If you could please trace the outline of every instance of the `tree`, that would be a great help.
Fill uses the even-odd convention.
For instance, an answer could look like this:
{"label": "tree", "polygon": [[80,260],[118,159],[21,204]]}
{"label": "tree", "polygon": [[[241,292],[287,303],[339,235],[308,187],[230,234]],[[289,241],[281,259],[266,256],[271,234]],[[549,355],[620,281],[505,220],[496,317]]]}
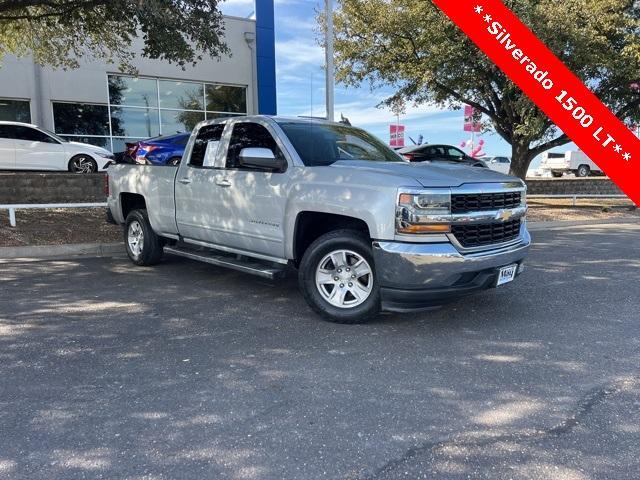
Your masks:
{"label": "tree", "polygon": [[0,61],[7,53],[19,56],[32,55],[37,63],[62,68],[76,68],[80,57],[87,55],[112,63],[119,63],[123,70],[135,71],[135,61],[130,48],[135,38],[140,37],[143,43],[142,55],[147,58],[158,59],[184,66],[201,60],[203,52],[215,57],[230,52],[223,41],[224,29],[223,18],[218,9],[219,0],[0,0]]}
{"label": "tree", "polygon": [[[397,97],[416,103],[433,103],[442,107],[458,109],[464,104],[470,104],[487,116],[496,132],[512,146],[512,173],[523,179],[533,158],[548,149],[568,143],[570,139],[556,128],[554,124],[429,0],[338,0],[338,8],[334,15],[337,76],[339,81],[356,86],[368,80],[373,88],[383,85],[394,85],[398,91],[388,102]],[[624,120],[640,120],[640,92],[631,86],[640,78],[640,2],[631,0],[506,0],[506,4],[528,25],[571,70],[581,78],[618,117]]]}

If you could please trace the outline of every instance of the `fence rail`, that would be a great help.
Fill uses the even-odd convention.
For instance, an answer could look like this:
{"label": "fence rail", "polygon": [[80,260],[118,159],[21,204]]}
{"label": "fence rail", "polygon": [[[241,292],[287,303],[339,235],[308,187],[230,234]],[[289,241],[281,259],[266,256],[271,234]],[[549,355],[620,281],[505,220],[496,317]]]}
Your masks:
{"label": "fence rail", "polygon": [[616,198],[625,199],[629,198],[623,194],[610,195],[606,194],[535,194],[531,195],[527,194],[527,199],[551,199],[558,198],[556,199],[568,198],[572,199],[573,206],[576,206],[577,199],[583,199],[581,198],[590,199],[588,198],[597,199],[614,199]]}
{"label": "fence rail", "polygon": [[107,207],[107,203],[54,203],[50,204],[0,204],[0,210],[8,210],[9,214],[9,222],[11,227],[17,227],[16,218],[16,210],[37,209],[74,208],[102,208]]}

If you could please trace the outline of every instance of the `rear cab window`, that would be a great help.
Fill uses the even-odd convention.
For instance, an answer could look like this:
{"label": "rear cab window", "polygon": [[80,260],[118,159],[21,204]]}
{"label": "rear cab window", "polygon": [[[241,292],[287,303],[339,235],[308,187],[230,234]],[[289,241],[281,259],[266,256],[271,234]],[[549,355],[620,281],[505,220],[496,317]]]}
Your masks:
{"label": "rear cab window", "polygon": [[199,168],[213,168],[215,159],[220,143],[225,126],[225,124],[204,125],[200,130],[199,130],[194,143],[189,161],[189,166]]}

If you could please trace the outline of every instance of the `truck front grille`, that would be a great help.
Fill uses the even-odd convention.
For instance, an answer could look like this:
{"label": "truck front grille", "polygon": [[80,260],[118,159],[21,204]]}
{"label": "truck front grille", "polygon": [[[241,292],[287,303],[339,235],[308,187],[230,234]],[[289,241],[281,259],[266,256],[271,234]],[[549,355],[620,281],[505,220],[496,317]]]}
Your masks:
{"label": "truck front grille", "polygon": [[521,224],[521,219],[495,224],[461,224],[452,226],[452,232],[460,244],[465,248],[470,248],[486,246],[508,242],[516,239],[519,235]]}
{"label": "truck front grille", "polygon": [[453,194],[451,198],[451,205],[452,213],[457,214],[481,211],[488,211],[513,208],[520,206],[521,202],[521,191],[515,191],[513,192],[490,193],[482,194]]}

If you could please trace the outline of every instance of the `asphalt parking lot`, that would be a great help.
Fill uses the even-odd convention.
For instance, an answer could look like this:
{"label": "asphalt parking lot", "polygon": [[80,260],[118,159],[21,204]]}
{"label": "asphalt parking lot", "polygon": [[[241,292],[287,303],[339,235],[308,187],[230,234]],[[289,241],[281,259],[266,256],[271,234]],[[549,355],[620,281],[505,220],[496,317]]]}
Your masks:
{"label": "asphalt parking lot", "polygon": [[293,280],[274,284],[246,275],[171,257],[155,268],[135,268],[124,258],[0,262],[0,478],[15,479],[441,479],[637,479],[640,466],[640,223],[534,232],[535,245],[525,273],[516,283],[469,298],[435,312],[384,316],[367,325],[345,326],[323,322],[309,311]]}

